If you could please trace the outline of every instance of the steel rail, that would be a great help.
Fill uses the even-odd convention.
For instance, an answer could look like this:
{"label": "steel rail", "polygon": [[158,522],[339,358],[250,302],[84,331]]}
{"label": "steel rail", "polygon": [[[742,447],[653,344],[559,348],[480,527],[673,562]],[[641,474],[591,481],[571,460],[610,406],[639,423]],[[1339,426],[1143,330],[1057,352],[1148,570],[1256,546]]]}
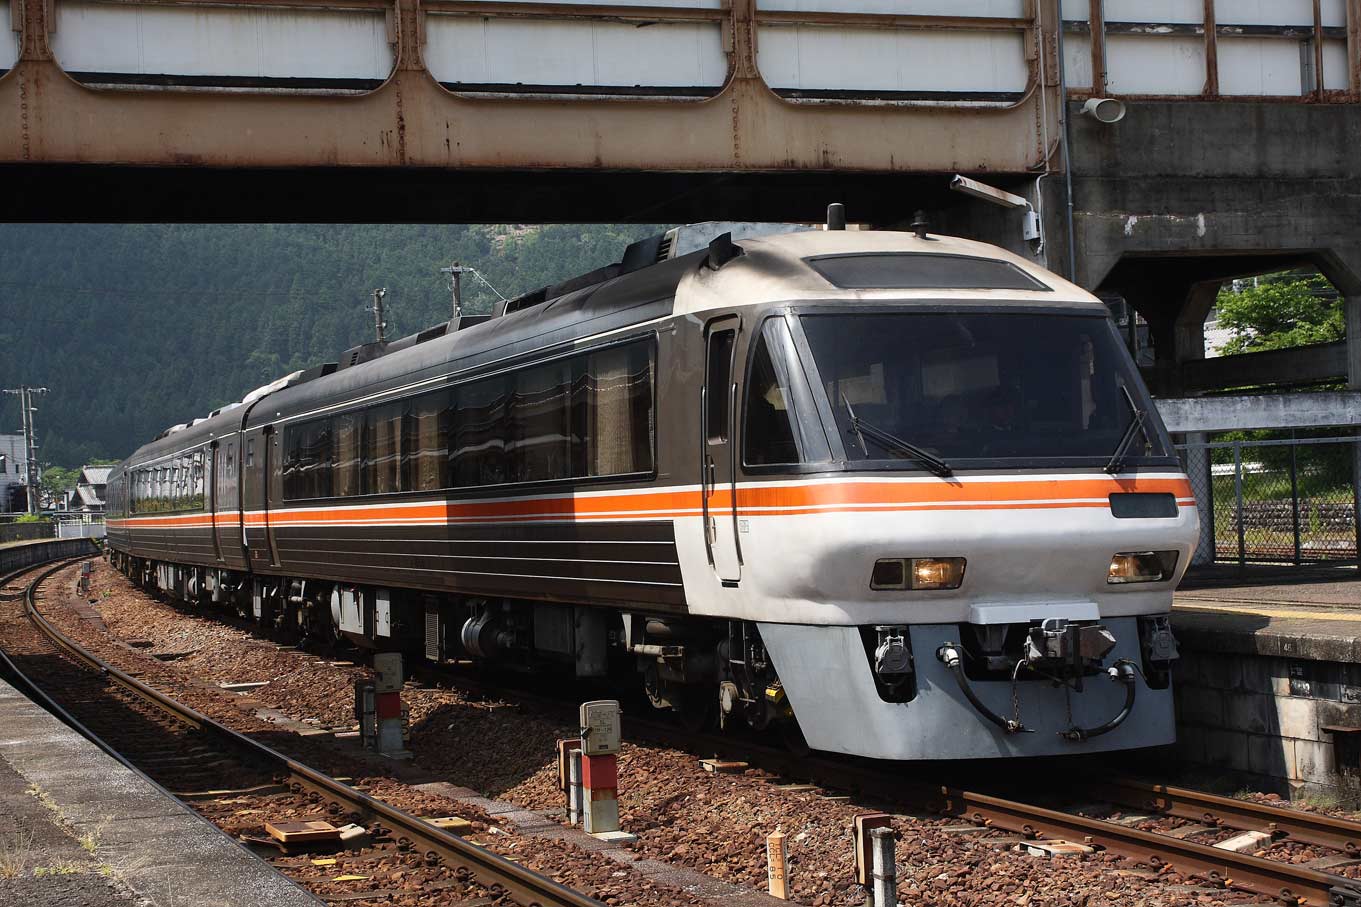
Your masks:
{"label": "steel rail", "polygon": [[1119,777],[1094,779],[1081,782],[1081,789],[1097,798],[1134,806],[1152,813],[1186,819],[1210,825],[1269,833],[1276,837],[1340,850],[1352,857],[1361,858],[1361,823],[1335,817],[1236,799],[1194,790]]}
{"label": "steel rail", "polygon": [[1192,842],[1099,820],[951,787],[939,788],[941,799],[934,804],[942,812],[959,815],[981,826],[1001,828],[1035,838],[1052,838],[1093,845],[1157,868],[1169,867],[1184,874],[1206,879],[1217,885],[1278,899],[1288,904],[1351,907],[1361,904],[1361,887],[1345,877]]}
{"label": "steel rail", "polygon": [[[601,903],[484,848],[471,843],[391,805],[370,796],[227,727],[151,687],[99,658],[66,636],[43,616],[36,606],[36,590],[44,580],[68,564],[61,562],[44,571],[29,584],[23,596],[28,619],[46,636],[72,656],[173,717],[214,736],[287,774],[298,790],[307,789],[361,817],[379,822],[379,833],[388,832],[396,839],[399,849],[420,849],[430,861],[444,860],[468,871],[482,884],[500,886],[524,907],[604,907]],[[85,729],[83,733],[101,746],[108,747]],[[31,678],[23,677],[30,686],[39,687]]]}
{"label": "steel rail", "polygon": [[[706,751],[714,750],[736,759],[757,757],[761,765],[793,776],[808,775],[827,783],[921,804],[930,812],[957,817],[979,826],[1012,832],[1037,840],[1062,840],[1093,846],[1161,870],[1166,866],[1185,875],[1206,879],[1212,884],[1307,907],[1361,907],[1361,883],[1335,874],[1186,841],[1168,835],[1134,829],[1115,822],[1091,818],[955,786],[908,780],[888,770],[859,762],[823,756],[801,758],[775,748],[728,739],[712,734],[692,735],[645,720],[625,718],[625,729],[655,736],[686,739]],[[1331,820],[1352,826],[1353,833],[1361,831],[1361,825]]]}
{"label": "steel rail", "polygon": [[[758,757],[761,764],[789,774],[809,774],[828,782],[919,802],[932,812],[960,817],[979,826],[1014,832],[1033,839],[1061,839],[1095,846],[1158,869],[1168,868],[1215,884],[1296,905],[1344,907],[1361,907],[1361,884],[1338,875],[1186,841],[1177,838],[953,786],[910,781],[881,768],[820,756],[801,758],[778,749],[715,734],[685,733],[659,722],[626,717],[626,730],[681,741],[689,748],[728,753],[738,758]],[[471,851],[487,852],[310,769],[183,706],[80,649],[31,608],[35,622],[68,651],[181,718],[252,749],[286,768],[301,785],[333,800],[359,808],[409,831],[411,838],[439,853],[435,840],[444,838]],[[1268,807],[1257,808],[1239,801],[1162,786],[1120,781],[1110,783],[1114,801],[1156,802],[1161,796],[1170,809],[1185,811],[1201,808],[1189,818],[1204,819],[1209,805],[1239,820],[1270,815],[1278,830],[1298,829],[1297,838],[1353,852],[1361,824]],[[1332,834],[1331,840],[1305,838],[1305,834],[1321,835]],[[596,901],[542,901],[534,903],[598,903]]]}
{"label": "steel rail", "polygon": [[[1185,875],[1205,879],[1212,884],[1307,907],[1361,907],[1361,882],[1331,873],[1186,841],[1167,835],[1130,828],[1119,823],[1077,815],[953,785],[906,779],[898,772],[862,760],[823,755],[799,756],[785,749],[710,732],[689,732],[658,720],[625,715],[622,724],[627,737],[649,739],[696,752],[746,762],[794,778],[810,778],[828,786],[857,790],[888,799],[915,803],[934,813],[961,818],[978,826],[1016,833],[1031,839],[1064,840],[1093,846],[1158,869],[1168,867]],[[1325,825],[1338,835],[1325,846],[1345,848],[1343,827],[1350,827],[1352,840],[1361,841],[1361,824],[1300,813],[1296,829],[1310,825],[1318,834]],[[518,689],[512,694],[559,707],[562,701]],[[1268,808],[1283,829],[1291,811]],[[1187,808],[1200,797],[1213,797],[1189,792],[1181,801]],[[488,690],[491,686],[460,673],[459,678]],[[1254,812],[1248,804],[1227,800],[1245,813]],[[1174,791],[1178,789],[1149,785],[1153,790]],[[1144,795],[1135,783],[1125,789],[1139,793]],[[1129,793],[1114,799],[1129,799]]]}

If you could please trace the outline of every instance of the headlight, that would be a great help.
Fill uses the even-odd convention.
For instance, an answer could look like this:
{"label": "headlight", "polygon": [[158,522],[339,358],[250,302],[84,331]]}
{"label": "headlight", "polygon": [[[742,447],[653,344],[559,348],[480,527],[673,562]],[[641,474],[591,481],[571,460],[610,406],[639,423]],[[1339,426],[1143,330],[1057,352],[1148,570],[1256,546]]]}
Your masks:
{"label": "headlight", "polygon": [[961,557],[941,558],[897,558],[881,559],[876,562],[872,573],[871,588],[878,590],[946,590],[960,588],[965,571],[966,559]]}
{"label": "headlight", "polygon": [[1179,552],[1173,551],[1123,552],[1115,555],[1110,562],[1108,574],[1108,584],[1119,584],[1157,582],[1170,579],[1174,574]]}

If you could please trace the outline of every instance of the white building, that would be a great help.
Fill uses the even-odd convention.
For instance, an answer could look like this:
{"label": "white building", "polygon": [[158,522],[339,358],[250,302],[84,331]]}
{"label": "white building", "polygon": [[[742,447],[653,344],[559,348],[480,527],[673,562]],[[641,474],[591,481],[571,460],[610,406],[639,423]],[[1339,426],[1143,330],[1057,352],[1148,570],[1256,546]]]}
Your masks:
{"label": "white building", "polygon": [[26,511],[24,484],[25,448],[23,434],[0,434],[0,513]]}

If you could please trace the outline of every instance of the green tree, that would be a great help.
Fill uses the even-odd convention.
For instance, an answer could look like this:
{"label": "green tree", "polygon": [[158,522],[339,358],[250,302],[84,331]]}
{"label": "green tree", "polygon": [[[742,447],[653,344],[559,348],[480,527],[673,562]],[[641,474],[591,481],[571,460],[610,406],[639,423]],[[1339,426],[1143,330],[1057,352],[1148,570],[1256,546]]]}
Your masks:
{"label": "green tree", "polygon": [[[336,360],[347,348],[373,339],[370,291],[387,286],[388,335],[392,340],[450,318],[450,285],[439,269],[456,261],[476,268],[487,282],[466,275],[462,285],[466,312],[488,311],[499,293],[512,296],[619,261],[628,243],[666,228],[658,225],[518,225],[0,224],[0,343],[0,371],[12,385],[21,381],[50,388],[37,419],[41,459],[68,466],[125,456],[173,424],[190,421],[296,369]],[[13,397],[0,397],[0,434],[16,431],[21,419]]]}
{"label": "green tree", "polygon": [[1265,276],[1256,284],[1237,291],[1228,286],[1218,294],[1219,325],[1233,330],[1233,337],[1219,349],[1221,353],[1230,354],[1276,349],[1342,340],[1345,332],[1345,316],[1341,298],[1321,274],[1301,278],[1296,272]]}
{"label": "green tree", "polygon": [[77,484],[80,474],[79,470],[53,466],[48,466],[43,469],[39,483],[44,497],[55,505],[60,499],[63,493]]}

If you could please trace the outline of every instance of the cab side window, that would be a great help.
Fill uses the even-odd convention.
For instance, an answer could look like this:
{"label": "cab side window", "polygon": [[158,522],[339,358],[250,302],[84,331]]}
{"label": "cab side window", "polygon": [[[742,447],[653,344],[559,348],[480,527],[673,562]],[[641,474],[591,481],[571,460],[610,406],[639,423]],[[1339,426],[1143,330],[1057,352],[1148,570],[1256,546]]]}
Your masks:
{"label": "cab side window", "polygon": [[783,319],[776,317],[766,320],[753,351],[746,387],[745,418],[743,428],[743,462],[750,466],[785,465],[830,460],[830,453],[787,326]]}

